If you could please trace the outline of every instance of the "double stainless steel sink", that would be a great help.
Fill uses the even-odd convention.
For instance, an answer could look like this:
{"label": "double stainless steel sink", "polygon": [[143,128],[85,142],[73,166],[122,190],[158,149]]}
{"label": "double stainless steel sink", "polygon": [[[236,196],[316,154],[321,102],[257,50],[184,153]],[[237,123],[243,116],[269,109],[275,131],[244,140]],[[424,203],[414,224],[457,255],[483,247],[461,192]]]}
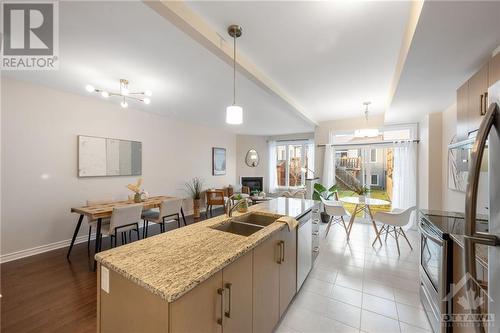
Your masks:
{"label": "double stainless steel sink", "polygon": [[276,217],[255,213],[251,213],[233,218],[220,225],[213,226],[210,228],[217,230],[231,233],[243,236],[249,236],[269,225],[276,221],[277,219]]}

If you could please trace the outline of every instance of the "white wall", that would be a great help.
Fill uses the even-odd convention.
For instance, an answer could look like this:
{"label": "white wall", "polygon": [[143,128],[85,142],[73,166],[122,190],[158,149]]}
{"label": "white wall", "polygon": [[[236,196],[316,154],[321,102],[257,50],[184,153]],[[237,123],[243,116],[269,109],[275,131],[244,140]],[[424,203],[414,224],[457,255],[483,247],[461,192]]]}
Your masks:
{"label": "white wall", "polygon": [[[241,185],[241,177],[264,177],[264,191],[268,193],[268,165],[269,156],[267,142],[267,137],[263,136],[243,135],[237,135],[236,142],[236,180],[238,185]],[[246,154],[251,149],[255,149],[259,156],[259,163],[257,167],[249,167],[245,162]]]}
{"label": "white wall", "polygon": [[[78,217],[70,212],[71,207],[84,205],[87,199],[112,198],[125,198],[129,193],[125,185],[136,181],[138,177],[77,178],[77,135],[89,135],[141,141],[143,145],[143,187],[152,194],[162,194],[186,197],[183,184],[194,176],[205,178],[205,187],[219,187],[236,183],[236,135],[209,128],[181,122],[166,117],[131,109],[122,109],[116,101],[104,101],[97,98],[71,94],[42,86],[10,79],[3,76],[1,89],[2,95],[1,135],[2,153],[1,167],[2,177],[2,200],[1,251],[3,258],[7,254],[53,243],[66,241],[71,238]],[[214,146],[227,148],[227,176],[211,176],[211,150]],[[85,235],[88,229],[84,226],[79,235]]]}

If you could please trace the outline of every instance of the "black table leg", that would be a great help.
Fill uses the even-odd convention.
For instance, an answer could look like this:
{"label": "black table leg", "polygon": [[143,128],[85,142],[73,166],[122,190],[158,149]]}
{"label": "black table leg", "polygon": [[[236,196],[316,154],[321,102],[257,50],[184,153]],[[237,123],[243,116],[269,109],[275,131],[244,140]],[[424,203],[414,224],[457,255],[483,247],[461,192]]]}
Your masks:
{"label": "black table leg", "polygon": [[67,259],[69,259],[69,257],[76,239],[78,233],[83,219],[84,215],[80,215],[78,220],[77,225],[74,232],[70,246],[67,253]]}
{"label": "black table leg", "polygon": [[[98,253],[100,249],[101,235],[101,229],[102,219],[100,218],[98,218],[97,222],[97,226],[95,242],[95,251],[94,255]],[[97,266],[97,262],[94,257],[94,266],[93,270],[95,271]]]}
{"label": "black table leg", "polygon": [[185,217],[182,206],[181,209],[181,213],[185,226],[187,226]]}

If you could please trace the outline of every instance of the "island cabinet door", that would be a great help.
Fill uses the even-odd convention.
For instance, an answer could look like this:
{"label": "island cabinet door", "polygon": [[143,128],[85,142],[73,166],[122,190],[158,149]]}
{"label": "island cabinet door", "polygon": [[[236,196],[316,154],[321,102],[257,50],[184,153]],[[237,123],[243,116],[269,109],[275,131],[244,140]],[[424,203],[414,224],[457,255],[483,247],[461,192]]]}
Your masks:
{"label": "island cabinet door", "polygon": [[252,269],[253,257],[251,252],[250,252],[223,269],[223,283],[225,302],[223,329],[223,333],[252,333]]}
{"label": "island cabinet door", "polygon": [[279,320],[279,268],[278,259],[279,261],[279,241],[275,235],[255,248],[253,252],[253,333],[271,333]]}
{"label": "island cabinet door", "polygon": [[222,327],[220,323],[222,308],[222,301],[221,297],[223,293],[220,292],[222,284],[222,272],[218,272],[210,278],[200,284],[183,296],[170,304],[169,310],[170,312],[170,333],[191,333],[195,332],[214,333],[222,333]]}
{"label": "island cabinet door", "polygon": [[281,246],[280,251],[281,256],[280,263],[280,278],[279,280],[280,290],[279,315],[282,316],[296,293],[297,283],[296,284],[297,270],[297,229],[290,231],[285,227],[278,235],[280,246]]}

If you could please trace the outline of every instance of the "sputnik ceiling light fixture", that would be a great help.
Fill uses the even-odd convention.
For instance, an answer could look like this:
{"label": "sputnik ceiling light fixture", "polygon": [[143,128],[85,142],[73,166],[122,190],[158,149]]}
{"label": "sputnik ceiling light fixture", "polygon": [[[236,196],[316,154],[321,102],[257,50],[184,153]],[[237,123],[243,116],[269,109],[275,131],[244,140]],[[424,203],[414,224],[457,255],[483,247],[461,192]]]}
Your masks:
{"label": "sputnik ceiling light fixture", "polygon": [[119,92],[113,92],[106,90],[96,88],[89,84],[85,87],[88,92],[92,92],[99,93],[104,98],[108,98],[112,96],[116,96],[122,99],[120,104],[122,108],[127,108],[128,104],[127,100],[133,100],[145,103],[150,105],[151,101],[149,97],[152,95],[152,92],[148,90],[141,92],[130,92],[128,87],[129,81],[125,79],[119,79],[120,87]]}
{"label": "sputnik ceiling light fixture", "polygon": [[[369,128],[365,128],[363,129],[359,129],[354,131],[354,137],[361,138],[372,137],[376,137],[380,134],[378,129]],[[364,116],[365,114],[366,125],[368,125],[368,108],[371,103],[370,101],[367,101],[362,104],[365,106]]]}
{"label": "sputnik ceiling light fixture", "polygon": [[226,123],[231,124],[242,124],[243,120],[243,110],[241,106],[236,105],[236,39],[242,35],[242,28],[238,25],[232,25],[228,27],[228,33],[233,39],[233,105],[226,107]]}

